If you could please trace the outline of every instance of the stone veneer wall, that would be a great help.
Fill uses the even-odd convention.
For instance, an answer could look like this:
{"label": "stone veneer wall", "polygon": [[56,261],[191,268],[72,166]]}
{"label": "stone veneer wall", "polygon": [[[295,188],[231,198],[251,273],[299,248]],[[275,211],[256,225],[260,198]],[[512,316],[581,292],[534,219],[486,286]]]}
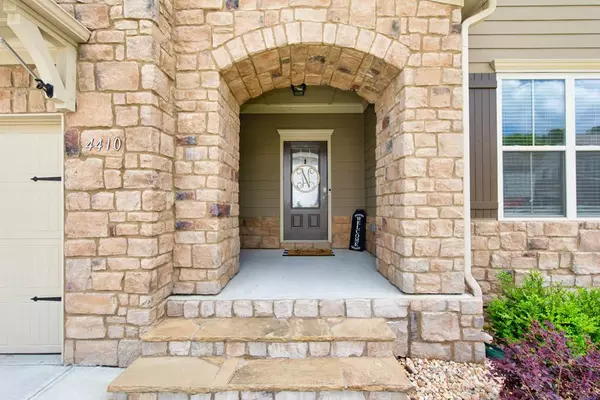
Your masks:
{"label": "stone veneer wall", "polygon": [[[66,114],[65,127],[65,362],[125,366],[140,354],[139,335],[164,314],[165,298],[171,293],[217,294],[239,269],[239,104],[276,87],[288,87],[292,83],[324,84],[355,91],[377,105],[377,210],[379,270],[406,293],[460,293],[464,292],[462,221],[462,161],[460,8],[437,1],[417,0],[199,0],[193,1],[115,0],[79,3],[59,0],[60,4],[93,32],[89,42],[78,47],[77,112]],[[39,93],[27,90],[22,69],[4,72],[6,89],[0,89],[0,103],[6,112],[45,111]],[[108,138],[122,137],[125,146],[118,152],[87,151],[85,143]]]}
{"label": "stone veneer wall", "polygon": [[277,249],[281,248],[280,237],[280,221],[278,217],[240,217],[240,233],[241,249]]}
{"label": "stone veneer wall", "polygon": [[[308,243],[280,243],[280,221],[279,217],[240,217],[240,232],[241,248],[246,249],[268,249],[291,248],[301,248],[312,247],[315,245]],[[348,248],[350,238],[351,222],[351,217],[347,216],[333,216],[332,239],[331,247],[339,249]],[[318,243],[314,244],[318,247],[323,244]]]}
{"label": "stone veneer wall", "polygon": [[524,275],[533,270],[541,272],[548,282],[558,283],[567,287],[600,287],[600,222],[501,222],[489,220],[475,220],[472,224],[473,275],[481,286],[486,300],[499,293],[497,274],[501,271],[512,272],[516,281],[520,282]]}
{"label": "stone veneer wall", "polygon": [[377,129],[377,116],[373,105],[369,105],[364,113],[364,152],[365,186],[365,210],[367,214],[366,229],[366,250],[376,256],[377,246],[376,240],[377,236],[376,227],[377,203],[377,180],[376,175],[377,165],[376,158],[377,137],[376,133]]}
{"label": "stone veneer wall", "polygon": [[[67,2],[60,4],[93,32],[89,42],[79,47],[78,58],[77,112],[66,114],[65,151],[65,254],[66,258],[65,307],[65,343],[64,358],[66,363],[113,365],[125,366],[139,356],[141,347],[138,337],[164,314],[165,299],[172,291],[174,231],[173,160],[175,153],[175,111],[173,105],[172,88],[175,77],[175,58],[171,36],[174,15],[171,2],[143,0],[116,0],[109,2],[94,2],[78,4]],[[121,152],[89,151],[84,147],[92,137],[96,140],[117,137],[124,139]]]}
{"label": "stone veneer wall", "polygon": [[[33,113],[54,112],[55,110],[53,102],[46,100],[43,92],[36,89],[31,77],[22,66],[2,66],[0,69],[0,113],[8,114],[13,113]],[[29,66],[37,72],[34,65]]]}
{"label": "stone veneer wall", "polygon": [[[420,1],[418,7],[411,9],[412,1],[396,3],[408,17],[408,46],[413,50],[397,79],[389,85],[375,106],[377,117],[376,177],[378,238],[376,251],[379,271],[405,293],[465,293],[464,269],[463,152],[461,43],[460,29],[461,13],[458,7]],[[427,32],[424,19],[428,19]]]}
{"label": "stone veneer wall", "polygon": [[377,238],[378,236],[377,231],[378,229],[376,225],[376,217],[367,216],[366,239],[366,250],[370,253],[376,256],[377,246]]}
{"label": "stone veneer wall", "polygon": [[485,334],[482,330],[484,323],[482,299],[463,297],[453,299],[451,295],[445,298],[421,297],[412,296],[401,299],[336,299],[258,300],[193,300],[169,299],[167,306],[167,315],[171,317],[200,318],[263,317],[288,318],[333,318],[337,317],[358,318],[369,318],[374,317],[387,319],[389,326],[396,335],[394,355],[401,358],[405,356],[482,363],[485,359]]}
{"label": "stone veneer wall", "polygon": [[[173,232],[172,158],[174,154],[174,114],[171,91],[175,63],[172,52],[171,35],[172,11],[169,3],[141,2],[115,0],[108,3],[60,4],[94,33],[88,43],[80,46],[78,54],[77,112],[65,114],[65,167],[64,174],[65,196],[65,296],[64,361],[68,364],[126,366],[142,353],[138,335],[165,314],[165,297],[171,293]],[[21,66],[0,66],[0,113],[27,113],[56,112],[53,102],[45,99]],[[123,140],[122,150],[114,152],[90,151],[84,147],[93,137],[96,141],[117,138]]]}
{"label": "stone veneer wall", "polygon": [[[389,0],[276,0],[248,1],[199,0],[175,2],[176,15],[173,36],[177,58],[177,87],[175,93],[179,135],[201,136],[211,127],[211,118],[203,119],[215,109],[217,100],[210,97],[210,88],[218,88],[227,97],[226,83],[239,104],[274,88],[288,87],[293,83],[324,84],[355,91],[376,105],[377,117],[377,225],[381,227],[381,239],[377,250],[380,271],[406,293],[464,293],[462,189],[462,128],[460,7],[438,1],[416,0],[395,1]],[[217,213],[221,218],[217,226],[201,203],[193,213],[194,227],[177,214],[177,226],[184,226],[190,231],[178,233],[175,259],[179,277],[174,292],[207,294],[219,292],[234,272],[237,253],[234,237],[228,234],[237,230],[236,162],[235,145],[226,146],[231,142],[219,136],[219,144],[210,148],[223,169],[188,168],[175,176],[178,191],[207,184],[220,189],[218,197],[208,199],[224,206]],[[201,161],[205,150],[188,150],[202,146],[199,142],[178,148],[178,161]],[[233,238],[214,245],[206,243],[207,237],[199,229],[208,221],[218,237]],[[228,115],[235,120],[236,105],[228,99],[233,111]],[[198,250],[190,257],[190,248]],[[185,280],[180,275],[187,268]]]}
{"label": "stone veneer wall", "polygon": [[[216,71],[198,72],[177,72],[178,82],[175,92],[175,106],[179,109],[177,121],[178,136],[176,152],[175,175],[176,202],[175,206],[176,228],[174,256],[175,264],[175,277],[174,294],[218,294],[239,270],[240,239],[239,234],[239,133],[240,129],[239,106]],[[192,62],[187,54],[178,54],[178,71],[188,68],[208,68],[213,65],[209,54],[194,54]],[[195,42],[187,42],[179,45],[193,52],[201,45]],[[191,39],[202,41],[202,37],[190,36]]]}

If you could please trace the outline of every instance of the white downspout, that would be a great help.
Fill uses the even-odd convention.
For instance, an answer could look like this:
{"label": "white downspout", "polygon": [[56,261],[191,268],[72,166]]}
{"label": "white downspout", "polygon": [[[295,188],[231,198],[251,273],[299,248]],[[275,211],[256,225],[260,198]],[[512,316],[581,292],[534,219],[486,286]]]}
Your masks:
{"label": "white downspout", "polygon": [[470,288],[474,296],[480,298],[482,297],[482,289],[472,274],[472,251],[471,228],[470,189],[470,130],[469,123],[470,119],[469,88],[469,28],[474,25],[484,20],[492,14],[497,9],[497,0],[488,0],[488,7],[468,18],[462,24],[462,56],[463,78],[463,121],[464,143],[464,184],[464,218],[465,228],[464,237],[465,247],[464,251],[465,269],[465,278],[468,288]]}

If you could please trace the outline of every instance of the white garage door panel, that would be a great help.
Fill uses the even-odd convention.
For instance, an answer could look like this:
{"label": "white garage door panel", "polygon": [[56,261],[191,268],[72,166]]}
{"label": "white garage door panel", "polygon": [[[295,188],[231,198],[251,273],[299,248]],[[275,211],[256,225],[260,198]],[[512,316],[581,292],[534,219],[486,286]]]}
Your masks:
{"label": "white garage door panel", "polygon": [[61,319],[61,303],[40,302],[35,303],[27,298],[23,297],[20,302],[12,300],[10,304],[0,304],[0,313],[7,316],[8,320],[12,322],[4,329],[0,329],[0,353],[61,353],[60,334],[62,328]]}
{"label": "white garage door panel", "polygon": [[0,283],[0,290],[5,290],[23,294],[44,295],[40,290],[50,293],[54,296],[60,296],[61,287],[60,282],[61,278],[60,271],[56,266],[61,261],[60,246],[60,239],[34,240],[2,240],[0,247],[0,257],[3,267],[3,279]]}
{"label": "white garage door panel", "polygon": [[13,193],[0,201],[0,238],[54,238],[61,225],[60,215],[61,193],[54,193],[52,186],[60,186],[61,182],[38,182],[36,188],[26,184],[2,184],[2,193]]}
{"label": "white garage door panel", "polygon": [[61,155],[62,142],[58,126],[41,129],[20,129],[16,126],[12,132],[3,127],[0,133],[0,312],[3,322],[0,328],[0,353],[61,353],[62,302],[32,302],[31,297],[62,297],[62,182],[52,181],[31,181],[32,176],[49,177],[62,175]]}
{"label": "white garage door panel", "polygon": [[[44,177],[61,175],[60,156],[61,139],[57,134],[0,134],[0,177],[1,193],[11,193],[0,200],[0,238],[22,238],[45,237],[53,238],[60,237],[61,199],[60,182],[30,181],[33,176]],[[20,148],[27,151],[18,151]]]}

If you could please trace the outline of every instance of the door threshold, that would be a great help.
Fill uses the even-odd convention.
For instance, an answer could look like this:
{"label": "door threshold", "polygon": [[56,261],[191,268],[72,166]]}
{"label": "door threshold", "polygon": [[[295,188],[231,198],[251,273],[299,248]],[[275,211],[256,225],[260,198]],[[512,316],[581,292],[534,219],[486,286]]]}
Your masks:
{"label": "door threshold", "polygon": [[286,244],[301,243],[330,243],[330,241],[328,240],[284,240],[280,242]]}

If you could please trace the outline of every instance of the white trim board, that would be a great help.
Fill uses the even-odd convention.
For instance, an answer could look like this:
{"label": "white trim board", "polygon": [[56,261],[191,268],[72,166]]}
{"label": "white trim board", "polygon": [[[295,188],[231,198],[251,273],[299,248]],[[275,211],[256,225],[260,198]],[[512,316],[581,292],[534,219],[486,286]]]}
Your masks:
{"label": "white trim board", "polygon": [[[328,192],[328,242],[332,243],[332,213],[331,178],[332,166],[331,138],[335,129],[277,129],[280,136],[280,217],[280,243],[297,243],[302,241],[285,240],[284,235],[284,194],[283,190],[284,172],[284,142],[295,141],[316,141],[327,142],[327,146]],[[309,241],[312,242],[320,242],[318,241]]]}
{"label": "white trim board", "polygon": [[248,104],[243,106],[239,114],[363,114],[366,108],[362,103],[356,103],[354,104]]}
{"label": "white trim board", "polygon": [[58,125],[62,128],[63,114],[61,113],[28,113],[26,114],[0,114],[0,127],[7,126],[12,128],[17,127],[37,126]]}
{"label": "white trim board", "polygon": [[496,59],[490,63],[491,67],[498,73],[511,73],[562,72],[600,72],[600,59]]}
{"label": "white trim board", "polygon": [[18,8],[20,13],[29,17],[29,19],[35,20],[36,24],[45,30],[50,31],[51,35],[57,39],[67,41],[74,45],[87,42],[91,36],[91,32],[83,25],[56,3],[51,0],[9,0],[7,1],[13,3],[13,7]]}

